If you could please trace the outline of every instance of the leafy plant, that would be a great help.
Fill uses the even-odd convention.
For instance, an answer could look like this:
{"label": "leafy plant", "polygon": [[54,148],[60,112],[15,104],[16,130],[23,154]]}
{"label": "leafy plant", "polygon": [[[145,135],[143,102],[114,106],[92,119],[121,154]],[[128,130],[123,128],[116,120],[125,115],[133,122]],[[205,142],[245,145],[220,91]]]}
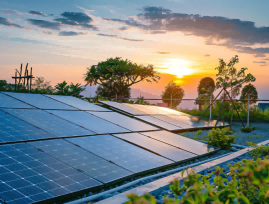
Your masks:
{"label": "leafy plant", "polygon": [[209,145],[215,146],[220,148],[221,149],[230,149],[232,144],[237,136],[235,133],[235,136],[229,136],[226,134],[232,134],[232,131],[230,131],[230,127],[226,127],[221,129],[220,128],[214,129],[214,128],[208,133],[208,137],[207,141]]}
{"label": "leafy plant", "polygon": [[248,153],[256,159],[261,156],[268,156],[269,154],[269,146],[267,145],[262,145],[258,146],[258,145],[252,142],[247,142],[248,146],[253,149]]}
{"label": "leafy plant", "polygon": [[[161,94],[162,99],[170,99],[172,95],[172,99],[182,99],[184,96],[184,91],[181,87],[181,86],[176,84],[175,82],[171,81],[170,81],[166,87],[164,92],[162,92],[162,96]],[[168,103],[169,107],[172,108],[176,108],[181,102],[181,100],[161,100],[165,103]]]}
{"label": "leafy plant", "polygon": [[197,130],[196,135],[197,137],[197,135],[201,135],[202,134],[202,130]]}
{"label": "leafy plant", "polygon": [[247,126],[249,127],[242,127],[240,130],[243,132],[249,133],[252,132],[252,131],[258,129],[255,127]]}
{"label": "leafy plant", "polygon": [[[243,159],[233,165],[229,164],[230,170],[229,180],[221,167],[216,166],[214,171],[208,175],[195,174],[192,170],[184,180],[184,183],[181,187],[179,180],[175,179],[170,184],[170,189],[175,196],[175,198],[169,198],[167,195],[163,196],[165,204],[269,204],[269,159],[266,158],[262,161],[259,157],[256,161]],[[157,203],[156,199],[146,194],[140,197],[136,194],[132,194],[132,200],[125,203],[130,204],[140,204],[144,203],[153,204]],[[143,201],[147,201],[149,202],[141,202]]]}

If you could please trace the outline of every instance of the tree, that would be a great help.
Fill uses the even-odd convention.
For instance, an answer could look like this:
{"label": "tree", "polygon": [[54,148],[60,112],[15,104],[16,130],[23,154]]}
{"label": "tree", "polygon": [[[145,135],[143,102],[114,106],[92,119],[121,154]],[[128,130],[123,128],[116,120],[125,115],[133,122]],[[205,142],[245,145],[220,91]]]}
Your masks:
{"label": "tree", "polygon": [[5,91],[6,89],[6,87],[5,87],[7,84],[6,80],[0,80],[0,91]]}
{"label": "tree", "polygon": [[[117,97],[116,96],[114,92],[112,92],[114,91],[106,87],[103,87],[101,84],[99,87],[98,85],[96,92],[95,91],[96,95],[104,97],[108,97],[108,99],[113,98]],[[123,97],[124,98],[130,98],[131,94],[131,88],[128,87],[128,88],[124,90]]]}
{"label": "tree", "polygon": [[[209,99],[212,95],[215,89],[215,84],[214,80],[210,77],[205,77],[200,80],[197,90],[198,92],[198,99]],[[196,103],[197,104],[199,104],[199,110],[202,110],[202,105],[206,104],[205,103],[205,101],[201,101],[197,100]]]}
{"label": "tree", "polygon": [[[184,96],[184,90],[178,85],[172,81],[170,81],[168,85],[165,88],[165,90],[166,91],[162,92],[162,99],[167,99],[171,98],[171,94],[172,95],[172,99],[182,99]],[[171,100],[161,100],[165,103],[168,103],[169,105],[169,107],[176,108],[181,102],[181,100],[178,100],[172,101],[172,105],[171,103]]]}
{"label": "tree", "polygon": [[74,84],[71,82],[70,86],[69,84],[68,86],[66,81],[61,82],[63,83],[58,83],[55,87],[56,91],[55,94],[57,95],[61,95],[72,96],[80,98],[83,96],[79,94],[81,93],[81,92],[85,90],[85,88],[83,88],[82,89],[81,84]]}
{"label": "tree", "polygon": [[105,61],[100,62],[96,65],[92,65],[91,68],[87,68],[87,72],[85,75],[85,81],[87,81],[86,87],[89,83],[90,85],[94,84],[94,85],[98,84],[110,90],[119,97],[123,97],[126,89],[135,84],[142,81],[146,80],[148,83],[153,81],[157,82],[160,78],[157,74],[157,72],[153,70],[153,65],[148,65],[147,67],[142,65],[138,65],[128,60],[124,60],[119,57],[115,58],[110,58]]}
{"label": "tree", "polygon": [[[248,95],[249,95],[250,101],[250,105],[256,103],[256,99],[258,99],[258,93],[255,87],[255,86],[250,83],[248,85],[244,86],[244,88],[242,90],[241,94],[240,99],[248,99]],[[248,101],[243,101],[244,104],[247,109],[248,106]]]}
{"label": "tree", "polygon": [[35,81],[32,85],[33,91],[31,92],[42,94],[52,94],[54,90],[54,88],[50,85],[50,81],[45,81],[45,78],[43,77],[36,77]]}

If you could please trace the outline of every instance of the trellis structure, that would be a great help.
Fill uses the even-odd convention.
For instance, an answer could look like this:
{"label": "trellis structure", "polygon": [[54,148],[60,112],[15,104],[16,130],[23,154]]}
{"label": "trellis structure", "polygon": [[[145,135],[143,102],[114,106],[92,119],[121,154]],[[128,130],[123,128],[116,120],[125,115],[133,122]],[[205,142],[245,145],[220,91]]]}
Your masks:
{"label": "trellis structure", "polygon": [[30,75],[28,72],[28,63],[27,63],[24,74],[24,76],[21,74],[23,74],[22,69],[22,63],[21,65],[20,72],[16,69],[15,73],[15,77],[11,77],[14,79],[15,79],[15,91],[17,91],[22,87],[26,89],[31,91],[32,85],[32,79],[36,77],[33,77],[32,72],[32,68],[31,66]]}

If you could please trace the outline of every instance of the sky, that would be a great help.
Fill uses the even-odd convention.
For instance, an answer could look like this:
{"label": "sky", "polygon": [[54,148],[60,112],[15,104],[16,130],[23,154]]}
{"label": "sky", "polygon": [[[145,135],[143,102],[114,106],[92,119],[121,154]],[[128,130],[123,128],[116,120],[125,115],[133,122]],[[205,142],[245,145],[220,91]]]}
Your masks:
{"label": "sky", "polygon": [[89,67],[112,57],[121,57],[135,63],[145,65],[152,64],[161,77],[160,83],[152,83],[144,82],[138,83],[131,87],[157,96],[161,95],[169,81],[173,80],[185,90],[185,98],[196,98],[198,82],[204,77],[208,76],[216,79],[216,68],[220,59],[224,59],[227,63],[234,55],[239,55],[239,62],[235,68],[248,67],[247,73],[253,74],[256,78],[256,82],[252,83],[257,87],[260,99],[269,99],[269,39],[269,0],[252,1],[248,0],[228,0],[224,1],[206,0],[135,0],[116,0],[112,1],[104,0],[56,0],[37,1],[33,0],[0,0],[0,79],[5,79],[10,83],[14,82],[11,78],[22,63],[24,68],[27,62],[33,69],[33,76],[42,76],[54,86],[63,81],[85,84],[84,75]]}

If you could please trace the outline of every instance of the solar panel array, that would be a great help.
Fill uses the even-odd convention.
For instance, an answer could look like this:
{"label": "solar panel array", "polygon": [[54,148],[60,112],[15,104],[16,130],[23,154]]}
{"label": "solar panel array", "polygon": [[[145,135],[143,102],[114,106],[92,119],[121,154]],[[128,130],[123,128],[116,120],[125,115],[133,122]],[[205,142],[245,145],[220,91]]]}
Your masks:
{"label": "solar panel array", "polygon": [[[171,165],[175,163],[216,151],[216,148],[180,136],[163,130],[176,129],[177,125],[166,122],[144,112],[146,107],[135,109],[116,103],[117,109],[123,107],[121,111],[128,111],[137,116],[132,118],[105,108],[74,97],[6,92],[0,92],[0,198],[9,204],[15,204],[32,203],[60,197],[73,195],[83,190],[88,190],[147,171]],[[155,116],[161,116],[167,117],[171,112],[160,109],[154,110]],[[182,124],[190,126],[190,122]],[[145,122],[150,119],[149,123]]]}
{"label": "solar panel array", "polygon": [[[123,111],[127,114],[129,114],[136,118],[148,123],[169,131],[175,131],[185,129],[193,129],[209,127],[214,127],[216,121],[210,121],[210,122],[202,120],[198,122],[198,118],[184,113],[179,111],[174,110],[167,108],[155,106],[124,103],[119,103],[111,101],[102,101],[102,103],[111,107],[116,110],[119,110]],[[222,126],[222,123],[218,123],[218,126]],[[226,123],[225,126],[229,124]]]}

